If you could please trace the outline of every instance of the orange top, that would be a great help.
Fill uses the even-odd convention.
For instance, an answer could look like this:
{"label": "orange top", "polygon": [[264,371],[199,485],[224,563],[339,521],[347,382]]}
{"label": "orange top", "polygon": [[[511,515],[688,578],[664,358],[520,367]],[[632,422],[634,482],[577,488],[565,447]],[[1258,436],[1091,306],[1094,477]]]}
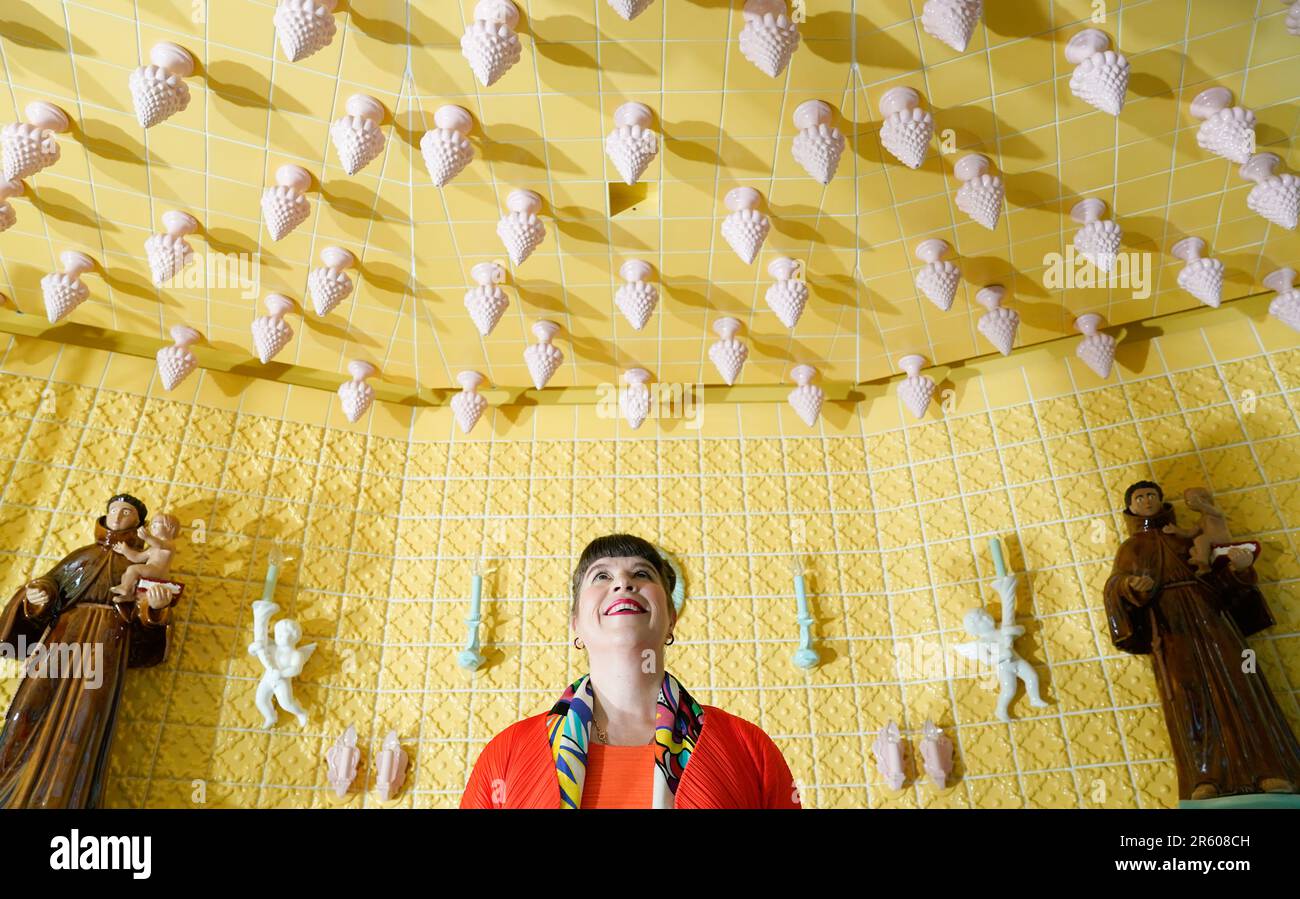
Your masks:
{"label": "orange top", "polygon": [[583,787],[582,808],[648,809],[652,808],[655,764],[656,743],[630,746],[615,746],[593,743],[588,748],[588,761],[586,777]]}

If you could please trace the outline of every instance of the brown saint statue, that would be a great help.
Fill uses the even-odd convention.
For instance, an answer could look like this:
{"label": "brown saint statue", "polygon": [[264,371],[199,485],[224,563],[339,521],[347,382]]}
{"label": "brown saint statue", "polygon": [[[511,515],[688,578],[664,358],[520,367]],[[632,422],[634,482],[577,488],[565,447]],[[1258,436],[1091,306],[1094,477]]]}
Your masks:
{"label": "brown saint statue", "polygon": [[[119,543],[137,553],[144,548],[138,532],[148,515],[144,503],[124,493],[109,500],[105,515],[96,520],[95,543],[75,550],[46,573],[18,589],[0,615],[0,642],[26,648],[27,672],[17,690],[0,735],[0,808],[95,808],[99,803],[118,705],[127,668],[155,666],[165,659],[174,595],[160,583],[143,589],[144,596],[114,594],[131,561],[113,547]],[[32,664],[38,656],[44,664],[39,672]],[[39,642],[42,648],[33,654],[31,647]]]}
{"label": "brown saint statue", "polygon": [[1126,652],[1151,655],[1178,776],[1180,799],[1195,800],[1250,793],[1295,793],[1300,779],[1300,746],[1262,673],[1255,669],[1245,638],[1274,624],[1252,568],[1258,550],[1232,544],[1209,571],[1198,576],[1191,536],[1175,527],[1174,511],[1155,482],[1139,481],[1126,490],[1124,516],[1131,536],[1121,545],[1104,589],[1105,607],[1113,645]]}

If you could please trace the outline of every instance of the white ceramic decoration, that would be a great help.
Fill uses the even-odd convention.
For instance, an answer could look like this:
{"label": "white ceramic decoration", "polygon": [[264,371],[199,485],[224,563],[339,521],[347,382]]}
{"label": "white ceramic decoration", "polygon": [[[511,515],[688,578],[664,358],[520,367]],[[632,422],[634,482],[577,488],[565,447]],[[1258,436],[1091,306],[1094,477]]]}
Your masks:
{"label": "white ceramic decoration", "polygon": [[545,236],[545,226],[537,214],[541,210],[542,202],[540,195],[530,190],[513,190],[507,197],[506,205],[509,211],[498,223],[497,232],[502,241],[513,264],[517,266],[527,259],[541,243]]}
{"label": "white ceramic decoration", "polygon": [[347,250],[334,246],[330,246],[323,249],[320,254],[323,266],[313,269],[308,275],[308,286],[316,314],[323,317],[335,308],[352,293],[355,285],[345,270],[356,265],[355,256]]}
{"label": "white ceramic decoration", "polygon": [[922,729],[922,737],[919,748],[924,770],[934,787],[941,790],[945,788],[953,769],[954,744],[931,719],[926,719]]}
{"label": "white ceramic decoration", "polygon": [[954,648],[957,653],[992,669],[996,674],[1000,687],[996,709],[997,718],[1005,723],[1011,720],[1008,709],[1016,693],[1018,680],[1023,681],[1031,706],[1041,708],[1049,705],[1040,696],[1038,675],[1032,665],[1017,654],[1014,648],[1014,640],[1025,633],[1025,628],[1015,624],[1016,590],[1018,579],[1013,573],[993,579],[992,584],[1001,597],[1002,621],[1000,628],[992,615],[984,608],[971,609],[964,617],[963,625],[968,634],[975,638],[972,642],[955,644]]}
{"label": "white ceramic decoration", "polygon": [[622,18],[629,21],[635,18],[648,8],[654,0],[607,0],[612,9]]}
{"label": "white ceramic decoration", "polygon": [[626,386],[618,392],[621,411],[632,429],[638,429],[648,415],[650,402],[650,392],[647,383],[652,375],[644,368],[631,368],[624,373],[623,378]]}
{"label": "white ceramic decoration", "polygon": [[1256,116],[1250,109],[1232,105],[1233,96],[1231,91],[1222,87],[1213,87],[1200,92],[1191,102],[1190,111],[1193,117],[1203,120],[1197,131],[1197,140],[1200,147],[1214,154],[1239,164],[1245,164],[1256,151]]}
{"label": "white ceramic decoration", "polygon": [[1282,160],[1274,153],[1265,152],[1253,155],[1239,170],[1241,176],[1256,183],[1247,196],[1247,204],[1250,209],[1267,220],[1288,230],[1296,230],[1300,214],[1300,178],[1290,173],[1276,174],[1275,172]]}
{"label": "white ceramic decoration", "polygon": [[1221,303],[1225,271],[1222,261],[1201,255],[1206,252],[1206,242],[1200,237],[1187,237],[1175,243],[1170,250],[1172,254],[1186,263],[1176,276],[1179,286],[1208,306],[1219,308]]}
{"label": "white ceramic decoration", "polygon": [[297,62],[328,46],[336,34],[337,29],[333,14],[338,0],[280,0],[273,17],[276,32],[283,51],[290,62]]}
{"label": "white ceramic decoration", "polygon": [[965,51],[982,14],[982,0],[927,0],[923,9],[921,20],[924,31],[960,53]]}
{"label": "white ceramic decoration", "polygon": [[360,360],[354,360],[348,363],[348,369],[351,379],[342,383],[337,390],[345,415],[350,422],[357,422],[373,404],[375,392],[372,386],[366,382],[367,378],[376,376],[380,371],[373,364]]}
{"label": "white ceramic decoration", "polygon": [[375,789],[380,801],[388,802],[400,791],[405,779],[405,773],[408,762],[408,756],[401,748],[396,732],[390,730],[384,739],[381,750],[377,756],[375,766],[376,783]]}
{"label": "white ceramic decoration", "polygon": [[1263,279],[1264,286],[1276,292],[1277,296],[1270,303],[1268,313],[1295,331],[1300,332],[1300,291],[1296,287],[1296,271],[1289,267],[1285,267],[1272,272]]}
{"label": "white ceramic decoration", "polygon": [[805,309],[809,294],[809,289],[805,280],[799,276],[802,271],[802,263],[788,257],[778,257],[769,262],[768,271],[776,280],[765,292],[765,303],[774,312],[785,327],[793,330]]}
{"label": "white ceramic decoration", "polygon": [[298,647],[303,632],[297,621],[283,617],[274,625],[274,642],[271,638],[269,622],[272,615],[280,611],[278,604],[260,598],[252,603],[254,639],[247,648],[248,654],[254,656],[262,663],[264,671],[255,692],[255,706],[263,716],[263,728],[275,727],[278,717],[273,699],[286,711],[296,716],[300,726],[306,726],[309,720],[306,711],[294,697],[292,680],[299,676],[316,647],[315,643]]}
{"label": "white ceramic decoration", "polygon": [[506,275],[504,267],[494,262],[481,262],[472,267],[471,276],[477,284],[464,294],[464,303],[480,334],[486,337],[494,329],[508,306],[508,297],[500,285],[504,282]]}
{"label": "white ceramic decoration", "polygon": [[626,185],[635,184],[658,153],[659,146],[657,133],[649,127],[653,121],[652,113],[647,105],[637,102],[628,102],[619,106],[615,113],[615,127],[606,138],[606,151]]}
{"label": "white ceramic decoration", "polygon": [[988,285],[976,294],[976,301],[989,310],[978,319],[977,328],[994,346],[1004,356],[1009,355],[1014,344],[1020,321],[1018,313],[1014,310],[1002,305],[1006,291],[1002,285]]}
{"label": "white ceramic decoration", "polygon": [[902,736],[898,724],[892,719],[877,735],[872,745],[877,770],[883,780],[891,790],[900,790],[906,779],[906,766]]}
{"label": "white ceramic decoration", "polygon": [[89,297],[89,289],[80,279],[81,275],[94,269],[95,263],[91,257],[78,251],[65,251],[59,257],[65,271],[47,274],[40,281],[48,321],[53,325],[64,318]]}
{"label": "white ceramic decoration", "polygon": [[173,325],[169,332],[174,342],[172,346],[162,347],[155,355],[160,378],[165,390],[170,391],[189,375],[198,365],[197,359],[190,347],[201,339],[201,334],[195,329],[182,324]]}
{"label": "white ceramic decoration", "polygon": [[55,134],[69,131],[71,124],[63,109],[44,101],[33,101],[24,108],[25,121],[8,124],[0,132],[0,148],[2,148],[4,180],[17,180],[27,178],[56,163],[60,157],[60,149]]}
{"label": "white ceramic decoration", "polygon": [[0,181],[0,232],[7,230],[15,224],[17,219],[16,211],[12,204],[8,202],[10,198],[23,195],[24,189],[22,182],[16,179]]}
{"label": "white ceramic decoration", "polygon": [[534,384],[538,390],[542,389],[560,366],[565,356],[551,341],[560,328],[555,322],[541,319],[532,326],[532,331],[538,342],[527,347],[524,352],[525,360]]}
{"label": "white ceramic decoration", "polygon": [[454,105],[445,105],[438,108],[434,113],[435,128],[426,132],[420,142],[421,152],[431,178],[436,186],[443,187],[466,167],[474,157],[473,147],[467,138],[473,124],[472,115],[462,107]]}
{"label": "white ceramic decoration", "polygon": [[268,230],[274,242],[280,240],[305,221],[310,213],[310,205],[305,195],[312,185],[311,175],[302,166],[286,164],[279,167],[276,173],[276,186],[266,188],[262,194],[261,204]]}
{"label": "white ceramic decoration", "polygon": [[1107,210],[1105,202],[1096,198],[1085,198],[1072,207],[1070,215],[1072,220],[1083,225],[1074,235],[1073,242],[1075,249],[1100,271],[1108,273],[1114,270],[1118,251],[1123,237],[1122,231],[1113,220],[1101,219]]}
{"label": "white ceramic decoration", "polygon": [[268,295],[263,302],[267,310],[267,315],[255,318],[251,326],[255,350],[260,361],[265,364],[284,348],[293,336],[293,330],[284,319],[284,315],[293,310],[293,302],[283,294],[274,293]]}
{"label": "white ceramic decoration", "polygon": [[950,244],[941,239],[933,238],[922,241],[916,248],[915,253],[925,264],[917,273],[915,280],[917,288],[942,311],[948,311],[952,307],[960,280],[960,271],[955,264],[941,258],[951,250]]}
{"label": "white ceramic decoration", "polygon": [[354,726],[350,725],[346,731],[340,736],[326,753],[327,769],[327,781],[339,799],[343,799],[355,780],[361,753],[357,746],[357,734]]}
{"label": "white ceramic decoration", "polygon": [[815,426],[824,401],[824,391],[819,387],[811,383],[817,372],[815,368],[802,363],[791,370],[791,377],[798,386],[788,394],[788,401],[803,422],[810,427]]}
{"label": "white ceramic decoration", "polygon": [[1282,0],[1283,5],[1289,6],[1285,21],[1285,27],[1289,34],[1296,36],[1300,36],[1300,0]]}
{"label": "white ceramic decoration", "polygon": [[1004,198],[1004,186],[1000,176],[989,174],[990,162],[983,154],[970,154],[957,161],[954,167],[954,174],[963,183],[954,197],[957,207],[976,222],[989,230],[995,230],[999,220]]}
{"label": "white ceramic decoration", "polygon": [[824,185],[832,180],[846,145],[846,139],[842,132],[833,125],[833,108],[826,102],[819,100],[807,100],[795,108],[793,119],[798,132],[793,140],[792,153],[795,159],[811,177]]}
{"label": "white ceramic decoration", "polygon": [[918,420],[924,417],[936,388],[936,383],[932,378],[919,374],[926,363],[926,358],[918,354],[910,354],[899,358],[899,366],[908,376],[900,383],[899,394],[911,414]]}
{"label": "white ceramic decoration", "polygon": [[916,169],[923,164],[934,130],[933,116],[920,108],[920,94],[911,87],[897,87],[886,91],[879,101],[879,107],[882,118],[880,134],[881,143],[889,153],[909,168]]}
{"label": "white ceramic decoration", "polygon": [[145,251],[151,274],[152,282],[155,286],[161,286],[170,281],[193,260],[193,249],[184,238],[198,230],[198,222],[194,217],[181,211],[169,210],[161,215],[165,232],[152,234],[145,242]]}
{"label": "white ceramic decoration", "polygon": [[1076,66],[1069,83],[1071,92],[1086,103],[1110,115],[1119,116],[1123,108],[1130,74],[1130,64],[1123,55],[1111,49],[1110,38],[1098,29],[1088,28],[1074,35],[1066,45],[1065,56],[1070,63]]}
{"label": "white ceramic decoration", "polygon": [[744,23],[739,38],[739,45],[742,55],[768,76],[775,78],[784,71],[799,43],[799,33],[797,25],[790,18],[785,0],[746,0],[742,12]]}
{"label": "white ceramic decoration", "polygon": [[468,434],[473,428],[487,407],[487,399],[477,392],[477,387],[485,381],[484,377],[476,371],[460,371],[457,376],[457,381],[462,385],[462,391],[452,396],[450,403],[457,421],[463,433]]}
{"label": "white ceramic decoration", "polygon": [[1090,313],[1078,317],[1075,322],[1075,328],[1085,335],[1076,349],[1076,355],[1095,373],[1102,379],[1108,378],[1112,369],[1117,343],[1116,338],[1098,330],[1102,322],[1101,315]]}
{"label": "white ceramic decoration", "polygon": [[641,259],[630,259],[619,266],[618,273],[624,282],[614,293],[614,303],[633,328],[640,331],[650,319],[650,315],[659,303],[659,289],[649,280],[654,271],[649,263]]}
{"label": "white ceramic decoration", "polygon": [[521,44],[515,31],[519,18],[518,8],[509,0],[482,0],[474,7],[473,19],[467,26],[461,41],[462,52],[480,83],[486,87],[493,86],[521,57]]}
{"label": "white ceramic decoration", "polygon": [[732,211],[723,221],[721,228],[723,236],[736,254],[748,265],[754,262],[770,229],[770,220],[757,208],[762,199],[760,192],[751,187],[738,187],[729,191],[724,198],[725,205]]}
{"label": "white ceramic decoration", "polygon": [[734,336],[740,328],[740,322],[732,317],[722,317],[713,322],[713,328],[720,338],[709,347],[709,356],[719,374],[726,384],[733,386],[749,353],[748,347]]}
{"label": "white ceramic decoration", "polygon": [[352,94],[345,103],[346,114],[332,124],[330,134],[341,164],[347,174],[353,175],[382,154],[385,143],[385,139],[381,126],[386,113],[385,107],[374,97],[364,94]]}
{"label": "white ceramic decoration", "polygon": [[190,100],[190,90],[183,79],[192,75],[195,67],[194,57],[185,49],[175,43],[163,41],[154,45],[150,52],[150,64],[133,70],[128,80],[137,119],[141,127],[149,128],[186,109]]}

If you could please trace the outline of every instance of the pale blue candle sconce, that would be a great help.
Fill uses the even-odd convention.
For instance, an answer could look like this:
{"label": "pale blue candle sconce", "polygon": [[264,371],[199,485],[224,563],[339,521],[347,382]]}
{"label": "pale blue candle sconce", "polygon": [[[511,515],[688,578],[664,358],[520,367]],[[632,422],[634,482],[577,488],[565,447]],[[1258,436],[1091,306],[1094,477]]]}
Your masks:
{"label": "pale blue candle sconce", "polygon": [[484,557],[477,557],[472,564],[472,589],[470,614],[464,621],[468,627],[467,645],[457,656],[458,665],[467,670],[473,671],[479,669],[487,659],[480,651],[479,628],[482,620],[481,609],[483,576],[496,570],[496,564],[488,565]]}
{"label": "pale blue candle sconce", "polygon": [[793,655],[794,664],[799,668],[807,670],[816,667],[820,662],[819,653],[812,646],[811,626],[816,622],[810,613],[807,599],[805,579],[806,567],[804,554],[797,549],[791,560],[791,565],[797,602],[797,622],[800,628],[800,645]]}

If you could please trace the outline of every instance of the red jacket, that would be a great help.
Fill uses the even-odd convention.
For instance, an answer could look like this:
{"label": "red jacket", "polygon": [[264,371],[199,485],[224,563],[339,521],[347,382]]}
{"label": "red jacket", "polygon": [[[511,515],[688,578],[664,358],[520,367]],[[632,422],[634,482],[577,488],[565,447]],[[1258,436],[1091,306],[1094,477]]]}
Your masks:
{"label": "red jacket", "polygon": [[[801,808],[789,767],[777,746],[762,729],[748,721],[711,706],[702,706],[704,714],[699,740],[685,768],[675,795],[675,808]],[[477,760],[460,803],[462,808],[561,808],[559,788],[545,724],[546,712],[516,722],[492,739]]]}

